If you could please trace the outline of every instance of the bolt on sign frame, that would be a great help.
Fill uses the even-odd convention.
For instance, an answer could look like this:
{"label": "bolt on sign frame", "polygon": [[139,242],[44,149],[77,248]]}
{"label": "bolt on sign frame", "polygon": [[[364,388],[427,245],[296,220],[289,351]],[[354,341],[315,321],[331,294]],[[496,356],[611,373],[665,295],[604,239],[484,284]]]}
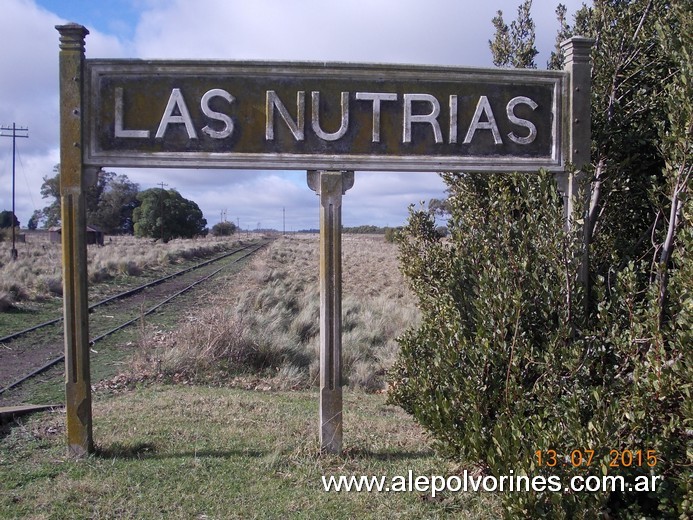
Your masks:
{"label": "bolt on sign frame", "polygon": [[566,226],[578,221],[572,210],[581,168],[590,161],[590,52],[592,40],[573,37],[562,45],[567,58],[564,71],[511,70],[331,63],[196,61],[95,60],[85,58],[86,27],[76,24],[56,26],[60,34],[61,186],[64,294],[67,432],[69,453],[81,457],[93,450],[91,389],[90,385],[85,224],[85,191],[102,167],[160,167],[278,169],[306,170],[308,185],[320,196],[320,445],[325,452],[340,453],[342,445],[341,324],[341,198],[354,183],[354,170],[427,171],[535,172],[542,167],[554,173],[565,200]]}

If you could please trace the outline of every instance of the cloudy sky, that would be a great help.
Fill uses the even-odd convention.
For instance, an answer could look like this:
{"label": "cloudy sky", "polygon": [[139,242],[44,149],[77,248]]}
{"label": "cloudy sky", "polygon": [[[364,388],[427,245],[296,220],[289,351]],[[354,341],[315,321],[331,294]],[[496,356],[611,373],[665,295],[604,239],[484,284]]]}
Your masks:
{"label": "cloudy sky", "polygon": [[[58,33],[53,26],[74,21],[89,28],[86,49],[87,58],[194,59],[336,61],[492,67],[488,41],[493,35],[491,19],[500,8],[508,24],[515,16],[520,0],[201,0],[2,0],[0,23],[3,45],[0,51],[0,125],[29,127],[29,139],[17,139],[16,174],[16,214],[24,227],[34,211],[48,204],[39,194],[42,181],[59,161]],[[318,227],[317,197],[306,185],[306,172],[295,171],[108,169],[126,175],[144,190],[163,182],[199,204],[211,228],[226,209],[227,218],[246,228],[267,227],[282,229],[282,210],[286,212],[286,231]],[[343,221],[347,227],[367,224],[396,226],[405,223],[408,205],[444,196],[444,185],[435,173],[356,172],[355,185],[344,198]],[[537,29],[538,65],[543,68],[554,45],[556,26],[554,10],[558,0],[534,0],[532,13]],[[0,209],[11,209],[12,138],[0,137]],[[575,0],[562,0],[571,15],[583,2]]]}

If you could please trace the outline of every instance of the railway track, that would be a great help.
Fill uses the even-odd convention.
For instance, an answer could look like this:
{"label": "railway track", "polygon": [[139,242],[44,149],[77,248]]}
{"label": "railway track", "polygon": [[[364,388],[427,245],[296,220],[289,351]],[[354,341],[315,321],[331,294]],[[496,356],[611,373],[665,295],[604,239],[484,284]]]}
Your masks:
{"label": "railway track", "polygon": [[[90,313],[97,308],[117,300],[123,299],[165,282],[171,279],[201,268],[248,249],[257,244],[248,244],[241,247],[195,265],[133,288],[110,297],[89,306]],[[5,336],[0,337],[0,343],[5,343],[16,339],[24,335],[55,324],[62,321],[64,317],[58,317]]]}
{"label": "railway track", "polygon": [[[98,342],[140,320],[200,284],[210,279],[227,267],[248,257],[267,245],[269,241],[246,245],[177,272],[120,293],[90,305],[89,310],[95,318],[96,309],[107,309],[112,314],[100,316],[101,319],[90,318],[90,330],[97,333],[89,340],[92,347]],[[37,367],[35,362],[28,373],[26,368],[16,372],[25,374],[0,389],[0,396],[18,386],[64,361],[64,354],[57,355],[56,349],[62,351],[62,334],[60,334],[60,344],[53,343],[44,347],[36,346],[25,348],[23,352],[29,352],[36,356],[37,351],[44,350],[50,359]],[[0,338],[0,345],[10,342],[15,343],[19,339],[60,323],[64,318],[59,317]],[[108,319],[124,313],[118,309],[119,305],[130,308],[131,313],[135,310],[135,316],[119,322],[115,327]],[[147,300],[156,300],[155,304],[149,304]],[[141,298],[139,302],[132,302],[137,297]],[[23,365],[20,358],[19,364]]]}

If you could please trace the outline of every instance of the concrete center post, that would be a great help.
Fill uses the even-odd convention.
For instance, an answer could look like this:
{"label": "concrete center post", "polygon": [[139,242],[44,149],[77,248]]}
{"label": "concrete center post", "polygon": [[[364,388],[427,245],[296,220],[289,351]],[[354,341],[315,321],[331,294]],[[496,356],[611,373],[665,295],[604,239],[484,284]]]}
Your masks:
{"label": "concrete center post", "polygon": [[308,171],[307,179],[309,187],[320,196],[320,396],[319,400],[320,442],[321,450],[327,453],[342,453],[342,399],[341,364],[342,314],[341,263],[341,213],[342,195],[354,185],[354,171]]}

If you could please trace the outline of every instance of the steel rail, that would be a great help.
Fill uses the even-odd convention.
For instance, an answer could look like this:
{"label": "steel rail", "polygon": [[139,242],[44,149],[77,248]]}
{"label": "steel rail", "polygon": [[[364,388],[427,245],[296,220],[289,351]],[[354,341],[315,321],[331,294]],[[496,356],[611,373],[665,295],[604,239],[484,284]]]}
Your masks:
{"label": "steel rail", "polygon": [[[155,286],[175,277],[182,275],[210,264],[247,249],[256,244],[248,244],[242,247],[202,262],[155,280],[112,296],[89,306],[90,313],[94,309],[105,304],[134,295],[150,287]],[[23,335],[59,322],[63,320],[63,317],[58,317],[0,338],[0,343],[12,340]]]}
{"label": "steel rail", "polygon": [[[139,320],[143,317],[152,313],[165,304],[215,275],[225,268],[232,264],[236,263],[253,254],[267,245],[269,241],[259,245],[247,253],[198,280],[173,294],[149,309],[141,315],[90,340],[90,346],[92,346],[97,342]],[[62,355],[55,358],[5,387],[0,389],[0,395],[56,365],[64,360],[66,356]],[[252,244],[236,251],[236,253],[244,250],[256,244]]]}

